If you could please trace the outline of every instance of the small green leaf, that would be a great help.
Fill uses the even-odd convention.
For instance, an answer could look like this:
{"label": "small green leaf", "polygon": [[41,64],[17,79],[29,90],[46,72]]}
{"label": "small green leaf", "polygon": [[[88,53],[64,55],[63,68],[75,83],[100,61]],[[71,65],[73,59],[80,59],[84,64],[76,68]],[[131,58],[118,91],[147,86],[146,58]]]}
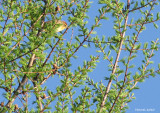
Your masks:
{"label": "small green leaf", "polygon": [[158,12],[156,16],[157,17],[156,20],[159,20],[160,16],[160,12]]}
{"label": "small green leaf", "polygon": [[158,29],[158,25],[154,23],[153,23],[155,28]]}
{"label": "small green leaf", "polygon": [[148,43],[146,42],[144,45],[144,49],[146,49],[148,47]]}
{"label": "small green leaf", "polygon": [[158,67],[160,70],[160,64],[159,62]]}
{"label": "small green leaf", "polygon": [[116,73],[120,74],[124,72],[124,70],[120,70]]}
{"label": "small green leaf", "polygon": [[103,52],[101,50],[97,50],[96,52]]}
{"label": "small green leaf", "polygon": [[108,20],[109,18],[104,16],[100,19]]}
{"label": "small green leaf", "polygon": [[86,48],[89,46],[85,44],[85,45],[82,46]]}

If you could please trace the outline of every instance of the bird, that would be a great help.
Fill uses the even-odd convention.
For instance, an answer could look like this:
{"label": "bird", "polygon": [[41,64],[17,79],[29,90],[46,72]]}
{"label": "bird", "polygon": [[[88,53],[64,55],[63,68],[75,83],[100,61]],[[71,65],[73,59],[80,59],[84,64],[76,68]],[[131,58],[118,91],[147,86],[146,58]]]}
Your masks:
{"label": "bird", "polygon": [[[60,20],[56,20],[53,26],[53,30],[54,28],[55,32],[59,32],[67,28],[67,23],[64,21]],[[50,25],[48,24],[52,24],[52,21],[47,21],[46,23],[45,21],[45,26]],[[44,29],[44,31],[45,31],[45,30]]]}

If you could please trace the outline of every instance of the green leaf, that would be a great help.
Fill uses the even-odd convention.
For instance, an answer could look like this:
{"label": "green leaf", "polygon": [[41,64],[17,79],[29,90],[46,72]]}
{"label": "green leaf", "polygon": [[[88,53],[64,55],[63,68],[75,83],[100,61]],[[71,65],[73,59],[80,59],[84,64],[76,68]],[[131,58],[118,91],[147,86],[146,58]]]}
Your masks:
{"label": "green leaf", "polygon": [[97,34],[97,32],[96,31],[92,31],[91,34]]}
{"label": "green leaf", "polygon": [[109,18],[105,16],[104,16],[100,19],[108,20]]}
{"label": "green leaf", "polygon": [[99,53],[103,51],[99,50],[95,51],[98,52],[99,52]]}
{"label": "green leaf", "polygon": [[116,51],[116,47],[113,45],[108,46],[111,48],[109,49],[112,49]]}
{"label": "green leaf", "polygon": [[156,16],[157,17],[156,20],[159,20],[160,16],[160,12],[158,12]]}
{"label": "green leaf", "polygon": [[132,64],[132,65],[127,68],[134,68],[136,66]]}
{"label": "green leaf", "polygon": [[141,0],[141,6],[144,6],[145,5],[145,1],[143,0]]}
{"label": "green leaf", "polygon": [[111,53],[111,50],[109,50],[107,54],[108,57]]}
{"label": "green leaf", "polygon": [[119,70],[117,73],[119,74],[124,73],[124,70]]}
{"label": "green leaf", "polygon": [[141,47],[141,43],[140,43],[134,47],[136,48],[134,49],[138,49],[137,50]]}
{"label": "green leaf", "polygon": [[110,78],[109,77],[105,77],[105,80],[109,80]]}
{"label": "green leaf", "polygon": [[80,40],[78,36],[76,36],[75,38],[79,43],[80,41]]}
{"label": "green leaf", "polygon": [[148,47],[148,43],[146,42],[144,45],[144,49],[146,49]]}
{"label": "green leaf", "polygon": [[158,67],[160,70],[160,64],[159,62]]}
{"label": "green leaf", "polygon": [[153,23],[155,28],[158,29],[158,25],[154,23]]}
{"label": "green leaf", "polygon": [[95,23],[99,22],[98,21],[98,17],[95,17]]}
{"label": "green leaf", "polygon": [[137,55],[135,54],[131,56],[130,59],[130,60],[134,59]]}
{"label": "green leaf", "polygon": [[86,48],[89,46],[85,44],[85,45],[82,46]]}
{"label": "green leaf", "polygon": [[160,74],[160,71],[157,71],[157,74]]}

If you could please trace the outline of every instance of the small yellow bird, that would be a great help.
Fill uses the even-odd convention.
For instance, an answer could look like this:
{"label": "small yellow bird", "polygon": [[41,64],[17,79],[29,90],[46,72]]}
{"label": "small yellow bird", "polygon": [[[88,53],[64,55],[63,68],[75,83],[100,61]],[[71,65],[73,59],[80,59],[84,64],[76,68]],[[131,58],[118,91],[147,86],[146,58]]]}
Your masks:
{"label": "small yellow bird", "polygon": [[[56,19],[54,26],[53,24],[53,29],[55,29],[55,32],[59,32],[67,28],[67,23],[65,21],[57,20]],[[48,21],[44,23],[46,24],[44,25],[52,24],[52,21]]]}

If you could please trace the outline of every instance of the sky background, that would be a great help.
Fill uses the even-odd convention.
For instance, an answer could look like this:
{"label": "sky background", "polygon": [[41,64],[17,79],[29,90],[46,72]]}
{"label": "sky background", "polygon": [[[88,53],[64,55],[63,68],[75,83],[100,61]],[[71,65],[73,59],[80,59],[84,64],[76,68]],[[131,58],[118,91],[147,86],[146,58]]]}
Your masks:
{"label": "sky background", "polygon": [[[144,83],[140,83],[136,84],[141,88],[138,90],[134,90],[134,92],[136,99],[129,103],[129,108],[126,113],[160,113],[160,96],[159,98],[160,92],[160,87],[159,89],[160,83],[160,76],[156,74],[156,77],[150,77],[143,82]],[[95,51],[98,49],[94,48],[94,44],[92,44],[91,48],[82,48],[75,54],[79,57],[76,59],[71,59],[72,65],[73,63],[71,70],[77,69],[78,65],[83,66],[83,61],[85,60],[89,61],[90,59],[90,55],[100,55],[100,61],[101,62],[97,63],[97,67],[93,72],[89,73],[89,77],[93,79],[96,82],[100,82],[102,79],[102,81],[105,85],[106,86],[108,82],[104,81],[104,78],[111,72],[108,72],[108,66],[109,62],[107,60],[103,60],[102,54]],[[96,36],[97,34],[100,38],[104,35],[107,37],[115,35],[115,32],[113,28],[113,22],[114,20],[110,13],[105,15],[110,18],[109,19],[108,21],[104,20],[103,20],[99,22],[103,25],[99,28],[94,29],[97,33],[96,35],[92,35],[92,36]],[[146,42],[150,43],[151,40],[155,41],[160,36],[160,32],[159,28],[158,30],[154,28],[153,24],[147,24],[147,29],[140,34],[140,40],[142,43]],[[98,4],[97,0],[92,0],[91,7],[88,13],[86,14],[91,18],[87,19],[88,23],[87,27],[90,29],[90,26],[95,22],[94,20],[95,16],[99,15],[98,10],[102,5],[98,5]],[[54,77],[54,81],[49,79],[47,83],[44,85],[46,85],[53,89],[54,92],[54,88],[60,85],[60,81],[59,77]],[[151,65],[157,69],[157,65],[160,61],[160,52],[159,50],[153,58],[153,60],[155,64]],[[132,62],[130,63],[134,63],[136,66],[135,68],[140,66],[142,57],[141,56],[142,52],[140,52],[137,58]],[[72,29],[70,29],[64,37],[66,43],[69,40],[72,35]],[[77,35],[78,33],[78,27],[73,27],[73,33],[74,31],[73,37]],[[142,15],[136,13],[133,15],[130,16],[135,18],[137,18]],[[156,7],[153,13],[158,12],[160,12],[160,8]],[[125,54],[121,54],[120,58],[124,58]],[[136,111],[139,110],[148,110],[146,109],[151,110],[153,111]],[[128,35],[132,34],[132,32],[127,32],[126,35]],[[62,20],[66,20],[68,24],[67,18],[62,18]],[[33,108],[33,104],[29,105],[30,108]],[[32,101],[33,96],[29,101],[29,102],[33,102]],[[132,72],[134,73],[137,71],[133,69]],[[156,23],[160,26],[160,22]],[[78,89],[77,91],[77,95],[79,93]],[[122,0],[126,2],[128,0]],[[129,16],[129,20],[131,19]],[[114,56],[114,53],[110,53],[113,54]]]}
{"label": "sky background", "polygon": [[[129,108],[126,113],[160,113],[160,96],[159,98],[160,92],[159,88],[160,84],[160,78],[158,74],[156,77],[149,77],[149,79],[146,79],[143,83],[139,83],[136,85],[140,87],[140,89],[138,90],[134,90],[134,92],[136,99],[129,103]],[[109,73],[111,72],[108,72],[108,66],[109,62],[107,60],[103,60],[103,54],[101,53],[97,53],[96,50],[100,50],[94,47],[94,44],[91,44],[91,48],[80,48],[76,54],[75,55],[79,57],[77,59],[71,58],[72,66],[71,70],[74,72],[74,70],[78,68],[78,66],[83,66],[83,61],[85,60],[90,61],[90,55],[97,56],[95,55],[100,55],[100,61],[101,62],[97,63],[97,68],[92,72],[88,74],[90,78],[94,80],[94,82],[98,82],[102,81],[103,82],[105,86],[109,83],[103,79],[110,74]],[[114,20],[110,13],[105,15],[110,18],[108,19],[110,20],[102,20],[99,22],[103,25],[99,28],[94,29],[97,33],[96,35],[92,35],[92,37],[96,36],[97,35],[100,37],[105,36],[106,38],[110,36],[114,36],[115,32],[113,28],[113,22]],[[158,30],[154,28],[153,24],[148,24],[146,30],[141,33],[139,37],[142,44],[146,42],[150,43],[151,40],[155,41],[160,36],[160,32],[159,28]],[[98,10],[102,5],[98,5],[98,4],[97,0],[92,0],[91,7],[88,13],[87,14],[90,18],[85,20],[88,21],[87,27],[90,31],[91,24],[92,26],[94,22],[95,24],[95,16],[99,15]],[[53,82],[53,79],[48,81],[46,84],[48,86],[55,91],[56,91],[54,88],[60,85],[60,78],[62,77],[55,76]],[[72,34],[72,30],[73,30],[73,37],[79,34],[78,29],[78,27],[75,27],[72,29],[68,30],[67,34],[63,37],[65,39],[64,42],[68,42],[71,38]],[[142,54],[142,52],[139,52],[136,59],[130,62],[136,65],[134,69],[130,71],[132,71],[132,73],[134,73],[138,70],[135,69],[140,66],[141,66],[141,60],[143,59]],[[160,60],[159,55],[160,57],[160,50],[153,59],[155,64],[151,65],[157,69],[157,65]],[[142,15],[140,13],[136,13],[134,14],[129,16],[129,20],[131,20],[130,16],[131,17],[134,17],[134,20]],[[76,91],[76,95],[72,96],[76,98],[77,95],[81,93],[78,89],[75,88]],[[123,58],[126,55],[124,51],[119,58]],[[160,11],[160,8],[156,8],[153,13],[158,12]],[[127,31],[126,35],[132,35],[132,30],[129,32]],[[62,17],[62,20],[66,20],[69,25],[69,23],[66,17]],[[148,110],[146,109],[151,110],[153,111],[141,111],[144,110]],[[114,57],[115,53],[114,52],[110,54],[112,54]],[[34,106],[30,105],[31,109],[32,108]],[[54,103],[51,105],[53,106],[56,104]],[[160,26],[159,22],[157,24]],[[73,38],[73,42],[75,41]],[[94,105],[92,108],[94,109]],[[127,1],[123,0],[124,1],[126,2]],[[54,107],[53,110],[55,110]],[[137,110],[142,110],[140,111]]]}
{"label": "sky background", "polygon": [[[134,92],[136,99],[129,103],[129,108],[126,113],[160,113],[160,96],[159,98],[160,92],[160,88],[159,90],[160,82],[160,77],[157,73],[155,78],[151,77],[151,76],[143,82],[142,83],[138,83],[137,86],[139,86],[140,89],[138,90],[134,90]],[[99,82],[102,80],[104,84],[108,85],[107,84],[107,82],[103,80],[105,76],[108,75],[107,67],[109,62],[102,60],[102,57],[100,57],[100,63],[97,64],[97,68],[92,72],[94,73],[89,73],[89,75],[95,82]],[[154,28],[153,24],[149,24],[147,25],[146,26],[146,30],[141,33],[139,37],[142,44],[141,48],[142,48],[144,43],[146,42],[150,43],[153,39],[154,42],[160,35],[160,30]],[[101,28],[96,29],[97,34],[100,38],[103,35],[107,36],[106,37],[115,35],[115,32],[113,28],[113,23],[114,19],[113,18],[110,14],[106,14],[107,17],[109,17],[109,20],[107,21],[100,21],[102,24]],[[83,60],[85,60],[89,59],[89,55],[93,54],[94,55],[96,54],[95,49],[96,48],[90,48],[86,49],[80,49],[76,55],[77,55],[79,60],[78,61],[73,59],[72,61],[73,63],[73,67],[75,67],[79,65],[80,63],[81,65],[83,64]],[[88,24],[91,25],[94,23],[94,18],[98,13],[98,9],[103,5],[98,5],[96,0],[92,0],[91,8],[88,13],[87,13],[90,18],[89,19]],[[155,71],[157,68],[158,63],[160,63],[160,52],[159,50],[153,58],[154,64],[151,66],[155,67]],[[143,52],[139,52],[137,56],[139,57],[131,63],[133,63],[137,66],[135,68],[141,65],[142,53]],[[134,19],[141,17],[141,14],[139,13],[136,13],[129,15],[129,20],[131,20],[131,17],[134,17]],[[151,12],[156,16],[156,12],[160,12],[160,8],[158,7],[156,7],[154,11]],[[128,35],[132,33],[127,31],[126,35]],[[133,69],[132,71],[134,74],[136,70]],[[158,22],[155,23],[158,24],[160,27],[160,23]],[[121,54],[121,57],[125,55],[123,54]],[[122,0],[126,2],[128,0]],[[103,55],[101,54],[100,54],[101,56]],[[142,8],[145,9],[147,8]]]}

